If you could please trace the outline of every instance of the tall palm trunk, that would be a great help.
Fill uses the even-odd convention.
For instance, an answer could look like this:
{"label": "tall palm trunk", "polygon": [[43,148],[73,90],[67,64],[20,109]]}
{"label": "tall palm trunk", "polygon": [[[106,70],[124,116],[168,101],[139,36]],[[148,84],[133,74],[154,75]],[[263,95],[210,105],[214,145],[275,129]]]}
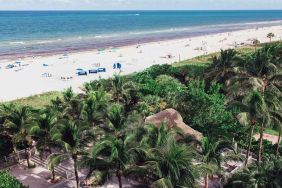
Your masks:
{"label": "tall palm trunk", "polygon": [[209,181],[209,177],[208,174],[206,174],[205,179],[205,188],[208,188]]}
{"label": "tall palm trunk", "polygon": [[121,176],[119,170],[117,172],[117,176],[119,184],[119,188],[122,188],[122,183]]}
{"label": "tall palm trunk", "polygon": [[24,148],[26,160],[27,160],[27,164],[28,168],[30,168],[29,155],[28,150],[27,152],[27,147],[25,146]]}
{"label": "tall palm trunk", "polygon": [[75,155],[71,158],[73,158],[74,164],[75,175],[76,181],[76,187],[79,188],[79,180],[77,166],[77,156]]}
{"label": "tall palm trunk", "polygon": [[278,142],[277,143],[276,154],[276,158],[280,157],[279,156],[279,149],[281,138],[282,126],[279,131]]}
{"label": "tall palm trunk", "polygon": [[262,125],[261,124],[260,131],[259,146],[258,152],[258,156],[257,161],[260,163],[262,160],[262,156],[263,142],[264,130],[264,126]]}
{"label": "tall palm trunk", "polygon": [[250,152],[252,141],[253,134],[255,126],[256,125],[251,125],[251,129],[249,135],[249,139],[248,137],[249,141],[247,151],[245,163],[245,166],[247,166]]}
{"label": "tall palm trunk", "polygon": [[[52,177],[51,180],[54,181],[55,181],[56,177],[55,171],[55,167],[53,166],[51,170]],[[50,148],[49,150],[49,155],[53,154],[52,153],[52,151]]]}

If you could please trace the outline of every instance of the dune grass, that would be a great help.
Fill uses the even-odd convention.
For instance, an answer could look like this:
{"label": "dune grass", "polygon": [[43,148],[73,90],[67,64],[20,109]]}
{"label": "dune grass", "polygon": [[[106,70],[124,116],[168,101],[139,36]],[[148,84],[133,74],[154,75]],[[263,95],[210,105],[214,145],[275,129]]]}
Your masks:
{"label": "dune grass", "polygon": [[8,103],[12,103],[18,105],[28,105],[34,108],[39,109],[49,104],[50,104],[51,100],[56,98],[62,96],[62,93],[60,92],[52,91],[54,92],[49,92],[38,95],[31,96],[26,98],[23,98],[15,100],[9,102],[5,102],[6,104]]}
{"label": "dune grass", "polygon": [[[51,100],[56,98],[62,96],[62,92],[51,91],[53,92],[49,92],[38,95],[36,95],[25,98],[15,100],[5,103],[13,103],[17,105],[28,105],[38,109],[43,107],[49,104]],[[220,54],[220,52],[215,52],[217,53],[213,53],[206,55],[199,56],[194,58],[173,63],[172,65],[178,67],[189,65],[193,67],[200,67],[204,69],[206,67],[211,63],[212,57],[221,55]],[[255,48],[252,46],[247,46],[249,47],[238,48],[236,49],[238,52],[247,54],[248,53],[254,52]],[[260,45],[256,48],[260,48],[261,45]]]}

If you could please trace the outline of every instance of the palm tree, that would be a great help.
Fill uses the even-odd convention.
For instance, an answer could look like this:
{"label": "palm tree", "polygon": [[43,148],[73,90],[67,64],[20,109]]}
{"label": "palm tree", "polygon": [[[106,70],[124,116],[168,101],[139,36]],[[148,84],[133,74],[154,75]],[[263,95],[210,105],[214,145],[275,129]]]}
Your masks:
{"label": "palm tree", "polygon": [[282,186],[282,162],[281,158],[276,160],[266,161],[258,165],[253,165],[248,168],[246,168],[239,172],[233,175],[225,187],[227,188],[236,187],[248,188],[259,187],[263,188],[264,187],[270,187],[277,188]]}
{"label": "palm tree", "polygon": [[[208,188],[209,180],[209,175],[214,173],[216,172],[220,172],[221,168],[222,162],[231,158],[238,158],[240,157],[236,156],[235,150],[230,142],[223,140],[221,140],[214,142],[207,138],[203,138],[202,141],[201,149],[200,153],[202,156],[202,161],[201,159],[202,164],[200,166],[203,170],[204,168],[205,182],[205,188]],[[225,149],[229,149],[233,151],[234,152],[233,154],[229,152],[228,155],[222,155],[222,153]]]}
{"label": "palm tree", "polygon": [[[119,187],[122,188],[122,176],[129,176],[139,174],[143,174],[143,168],[137,165],[137,161],[141,161],[144,157],[144,153],[140,147],[138,142],[136,142],[136,134],[133,134],[128,128],[126,123],[131,123],[127,120],[124,108],[118,104],[114,104],[109,110],[107,117],[109,122],[108,124],[109,128],[102,139],[100,140],[93,146],[91,156],[90,158],[96,160],[91,164],[98,169],[101,168],[109,172],[115,168],[115,174],[118,179]],[[100,159],[97,161],[96,159]],[[139,154],[142,153],[142,155]]]}
{"label": "palm tree", "polygon": [[82,100],[83,104],[82,118],[88,122],[90,126],[92,126],[100,124],[103,120],[105,116],[106,112],[107,104],[107,97],[105,91],[101,90],[97,90],[99,91],[92,91],[87,93],[84,100],[83,101]]}
{"label": "palm tree", "polygon": [[[57,119],[54,112],[53,112],[49,109],[45,109],[41,115],[36,119],[35,124],[33,124],[30,128],[30,133],[32,137],[36,138],[37,141],[36,146],[42,155],[47,151],[49,152],[49,155],[53,154],[52,153],[52,147],[56,145],[55,144],[52,139],[52,135],[51,133],[53,128],[54,128],[57,123]],[[54,167],[49,169],[52,171],[52,179],[54,182],[55,178],[55,174]]]}
{"label": "palm tree", "polygon": [[[135,139],[135,143],[139,143],[139,164],[141,164],[141,170],[143,171],[144,181],[150,183],[152,187],[194,187],[196,176],[197,178],[197,169],[193,167],[192,162],[192,157],[196,155],[195,150],[191,147],[186,146],[192,143],[192,139],[187,137],[179,130],[170,128],[163,122],[159,127],[151,124],[139,127],[134,129],[132,135]],[[193,143],[195,141],[193,138]]]}
{"label": "palm tree", "polygon": [[73,160],[74,166],[74,170],[76,181],[76,187],[78,188],[79,186],[78,167],[77,163],[78,163],[79,156],[82,154],[84,149],[91,140],[92,136],[89,131],[89,126],[81,124],[77,124],[77,122],[76,121],[66,120],[62,120],[56,127],[53,131],[53,135],[52,139],[62,146],[64,152],[60,153],[53,153],[49,158],[48,163],[49,167],[54,168],[55,165],[60,163],[63,160],[71,158]]}
{"label": "palm tree", "polygon": [[281,108],[281,85],[282,77],[279,71],[279,59],[276,58],[280,53],[282,46],[278,45],[269,45],[271,46],[266,46],[247,58],[246,62],[244,63],[244,67],[237,75],[230,79],[227,85],[228,96],[230,101],[232,101],[235,99],[246,98],[251,95],[253,91],[261,92],[260,96],[260,105],[264,108],[259,108],[263,111],[259,112],[265,117],[261,117],[260,126],[260,136],[258,156],[258,160],[260,163],[262,156],[262,143],[264,132],[265,127],[270,123],[271,117],[271,112]]}
{"label": "palm tree", "polygon": [[253,40],[253,44],[255,47],[255,52],[257,48],[257,47],[260,43],[261,42],[257,39],[255,39]]}
{"label": "palm tree", "polygon": [[166,138],[162,144],[154,148],[148,148],[146,153],[147,157],[145,164],[149,170],[149,176],[153,177],[154,182],[152,184],[153,186],[160,187],[195,187],[195,182],[197,175],[196,170],[192,163],[192,160],[195,155],[194,149],[183,144],[178,144],[175,139],[175,135],[171,134],[170,136]]}
{"label": "palm tree", "polygon": [[71,99],[65,104],[65,108],[63,112],[63,116],[64,118],[71,119],[75,121],[80,121],[82,120],[83,104],[81,101],[81,99],[77,97],[75,97]]}
{"label": "palm tree", "polygon": [[30,167],[29,156],[27,149],[28,143],[30,142],[31,138],[29,132],[29,128],[33,125],[34,121],[33,112],[31,108],[26,106],[9,106],[13,108],[6,108],[7,112],[5,119],[4,125],[12,134],[13,142],[15,148],[16,143],[20,143],[24,146],[25,154],[27,161],[28,168]]}
{"label": "palm tree", "polygon": [[[264,119],[263,115],[266,110],[266,107],[265,102],[260,92],[258,92],[254,91],[253,93],[244,98],[243,102],[243,106],[241,106],[242,110],[246,112],[244,112],[240,113],[237,117],[238,118],[240,123],[243,124],[250,125],[250,130],[248,140],[247,152],[246,154],[245,167],[248,163],[249,155],[250,153],[254,130],[257,124],[262,124],[263,119]],[[261,126],[261,130],[263,130],[263,126]]]}
{"label": "palm tree", "polygon": [[223,82],[231,75],[232,75],[235,70],[234,67],[239,59],[239,56],[237,56],[237,52],[233,49],[229,49],[227,50],[221,50],[220,54],[217,58],[217,56],[213,57],[212,64],[207,70],[207,73],[205,79],[209,81],[220,82],[222,83]]}
{"label": "palm tree", "polygon": [[271,42],[273,37],[275,37],[274,33],[268,33],[267,36],[268,39],[269,37],[270,41]]}
{"label": "palm tree", "polygon": [[279,133],[277,143],[276,154],[275,152],[276,158],[277,158],[281,157],[279,155],[280,144],[282,133],[282,116],[281,109],[279,112],[278,110],[276,111],[271,113],[273,120],[273,126],[274,124],[273,129],[274,127],[277,131],[278,130]]}
{"label": "palm tree", "polygon": [[230,101],[240,97],[243,97],[248,94],[255,90],[261,91],[263,93],[268,90],[276,94],[281,93],[281,89],[282,77],[280,71],[279,73],[280,66],[278,57],[282,49],[282,45],[267,45],[253,54],[245,57],[243,62],[238,63],[238,70],[235,75],[226,82],[226,86],[225,91],[228,91],[227,95]]}
{"label": "palm tree", "polygon": [[66,103],[71,101],[71,98],[72,100],[75,96],[75,95],[71,87],[67,89],[63,92],[63,98],[65,103],[66,101]]}
{"label": "palm tree", "polygon": [[126,108],[136,104],[137,100],[137,87],[134,82],[128,81],[130,82],[125,82],[123,77],[119,75],[114,75],[114,76],[112,80],[113,93],[112,94],[114,102],[120,103],[124,103]]}
{"label": "palm tree", "polygon": [[[125,165],[132,159],[131,156],[130,149],[127,144],[126,139],[127,138],[124,132],[125,124],[124,110],[122,106],[118,105],[113,105],[110,110],[108,114],[109,126],[110,126],[112,130],[112,134],[106,134],[104,138],[102,139],[97,143],[95,145],[92,150],[92,154],[93,158],[100,156],[107,159],[106,161],[113,163],[113,165],[116,170],[115,174],[118,179],[119,183],[119,187],[122,188],[122,183],[121,178],[124,174],[126,167]],[[109,154],[105,154],[105,151],[109,151]]]}

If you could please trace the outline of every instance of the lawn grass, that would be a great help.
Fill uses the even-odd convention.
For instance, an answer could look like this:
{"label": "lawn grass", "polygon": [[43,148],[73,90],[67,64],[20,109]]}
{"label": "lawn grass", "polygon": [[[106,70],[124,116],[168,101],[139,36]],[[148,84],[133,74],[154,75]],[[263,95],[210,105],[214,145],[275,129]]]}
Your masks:
{"label": "lawn grass", "polygon": [[5,104],[12,103],[14,104],[23,106],[28,105],[34,108],[38,109],[42,108],[47,105],[50,104],[51,100],[56,98],[62,96],[62,94],[61,92],[57,92],[53,91],[54,92],[49,92],[38,95],[31,96],[26,98],[19,99],[8,102],[3,103]]}
{"label": "lawn grass", "polygon": [[271,129],[266,129],[264,132],[264,133],[269,134],[275,136],[279,136],[279,132],[275,130]]}

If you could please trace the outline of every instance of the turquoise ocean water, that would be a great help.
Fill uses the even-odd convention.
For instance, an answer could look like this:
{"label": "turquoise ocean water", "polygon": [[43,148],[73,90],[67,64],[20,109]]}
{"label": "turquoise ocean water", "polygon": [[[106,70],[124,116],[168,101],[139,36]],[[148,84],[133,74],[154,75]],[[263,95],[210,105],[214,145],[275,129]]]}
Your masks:
{"label": "turquoise ocean water", "polygon": [[0,12],[0,58],[4,58],[12,56],[25,56],[50,53],[63,53],[67,51],[73,51],[124,45],[153,41],[194,36],[199,35],[251,28],[268,26],[281,25],[282,15],[282,10],[268,11],[263,11],[4,11]]}

